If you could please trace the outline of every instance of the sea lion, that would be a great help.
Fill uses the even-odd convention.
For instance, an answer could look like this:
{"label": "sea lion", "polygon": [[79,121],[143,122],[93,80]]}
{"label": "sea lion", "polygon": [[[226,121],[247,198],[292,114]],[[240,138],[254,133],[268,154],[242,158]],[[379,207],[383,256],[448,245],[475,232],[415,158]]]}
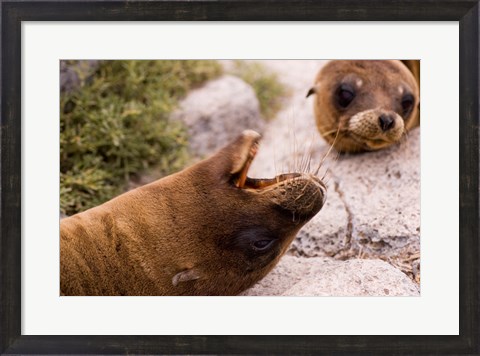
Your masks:
{"label": "sea lion", "polygon": [[60,227],[60,287],[62,295],[235,295],[248,288],[267,274],[280,259],[301,227],[321,209],[326,199],[326,188],[320,179],[313,175],[302,173],[283,174],[271,179],[254,179],[247,177],[247,171],[256,153],[260,137],[258,133],[247,129],[234,141],[209,158],[179,172],[119,196],[97,207],[61,220]]}
{"label": "sea lion", "polygon": [[314,86],[307,92],[307,97],[315,93],[314,110],[318,130],[327,142],[334,145],[335,149],[341,152],[357,152],[377,150],[387,147],[401,140],[409,130],[419,125],[419,90],[420,72],[419,61],[411,60],[402,62],[397,60],[334,60],[329,62],[321,69],[316,78]]}

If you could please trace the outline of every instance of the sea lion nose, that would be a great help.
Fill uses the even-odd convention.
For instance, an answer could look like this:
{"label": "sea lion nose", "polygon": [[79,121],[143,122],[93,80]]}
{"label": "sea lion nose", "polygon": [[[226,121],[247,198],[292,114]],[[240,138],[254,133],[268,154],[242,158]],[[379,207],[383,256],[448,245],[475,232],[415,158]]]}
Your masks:
{"label": "sea lion nose", "polygon": [[381,114],[379,117],[379,124],[382,130],[383,131],[387,131],[391,129],[395,126],[395,121],[393,117],[389,115],[385,114]]}

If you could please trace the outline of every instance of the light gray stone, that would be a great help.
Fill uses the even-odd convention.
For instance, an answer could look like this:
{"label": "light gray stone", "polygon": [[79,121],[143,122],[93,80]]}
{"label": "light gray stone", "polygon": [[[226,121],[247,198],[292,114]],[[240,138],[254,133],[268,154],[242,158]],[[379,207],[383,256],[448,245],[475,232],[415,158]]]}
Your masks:
{"label": "light gray stone", "polygon": [[403,273],[389,264],[380,260],[356,259],[341,261],[330,258],[324,258],[318,257],[308,258],[289,256],[284,256],[271,273],[253,287],[246,291],[241,295],[250,296],[375,296],[420,296],[419,289],[415,283]]}
{"label": "light gray stone", "polygon": [[178,109],[171,115],[173,119],[180,120],[186,124],[190,138],[189,143],[192,154],[201,157],[211,153],[222,147],[240,134],[244,129],[252,129],[262,133],[265,124],[260,112],[258,100],[252,87],[237,77],[226,75],[207,83],[202,87],[191,91],[180,104]]}
{"label": "light gray stone", "polygon": [[335,256],[340,251],[350,247],[348,238],[349,232],[348,215],[343,202],[338,193],[334,190],[330,189],[327,194],[327,200],[325,205],[315,218],[305,225],[296,237],[291,246],[291,253],[300,256],[305,256],[309,257],[316,256]]}
{"label": "light gray stone", "polygon": [[408,141],[404,143],[382,151],[343,157],[334,168],[335,179],[337,183],[337,190],[342,194],[344,204],[349,211],[352,224],[351,244],[353,249],[362,251],[370,256],[380,256],[387,257],[418,252],[420,247],[420,129],[416,129],[409,133]]}
{"label": "light gray stone", "polygon": [[353,155],[343,155],[337,160],[329,163],[330,180],[326,206],[300,232],[292,245],[292,250],[299,256],[336,256],[341,258],[358,255],[376,257],[410,256],[420,251],[420,129],[414,129],[410,134],[407,142],[382,151]]}

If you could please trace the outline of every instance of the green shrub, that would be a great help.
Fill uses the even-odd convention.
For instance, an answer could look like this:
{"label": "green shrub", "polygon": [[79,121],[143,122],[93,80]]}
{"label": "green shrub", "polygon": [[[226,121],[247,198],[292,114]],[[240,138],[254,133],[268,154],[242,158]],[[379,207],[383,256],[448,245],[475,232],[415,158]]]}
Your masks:
{"label": "green shrub", "polygon": [[181,168],[188,158],[186,129],[178,122],[169,122],[168,117],[180,98],[186,94],[188,90],[221,73],[221,66],[215,61],[102,61],[94,74],[81,80],[80,88],[67,93],[61,93],[60,138],[60,208],[62,213],[70,215],[100,204],[123,192],[130,176],[154,165],[165,176]]}
{"label": "green shrub", "polygon": [[283,99],[290,94],[286,87],[279,81],[277,74],[269,70],[265,65],[260,62],[236,60],[234,63],[233,74],[239,77],[252,86],[260,103],[260,108],[261,112],[266,119],[272,119],[274,116],[281,108]]}

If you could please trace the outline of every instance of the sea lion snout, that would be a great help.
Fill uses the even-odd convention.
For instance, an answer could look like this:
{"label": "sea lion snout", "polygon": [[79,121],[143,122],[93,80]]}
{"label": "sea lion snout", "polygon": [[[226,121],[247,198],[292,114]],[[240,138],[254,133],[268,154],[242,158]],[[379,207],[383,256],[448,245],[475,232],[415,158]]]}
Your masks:
{"label": "sea lion snout", "polygon": [[309,219],[318,213],[325,203],[327,195],[327,190],[325,185],[317,176],[310,174],[302,174],[294,178],[282,182],[265,191],[264,194],[269,194],[271,201],[292,214],[292,219]]}
{"label": "sea lion snout", "polygon": [[389,145],[401,139],[405,128],[404,121],[400,115],[393,111],[380,109],[374,109],[370,110],[366,110],[353,115],[348,121],[346,126],[348,129],[348,134],[351,139],[357,142],[358,145],[363,147],[368,150],[375,150]]}

